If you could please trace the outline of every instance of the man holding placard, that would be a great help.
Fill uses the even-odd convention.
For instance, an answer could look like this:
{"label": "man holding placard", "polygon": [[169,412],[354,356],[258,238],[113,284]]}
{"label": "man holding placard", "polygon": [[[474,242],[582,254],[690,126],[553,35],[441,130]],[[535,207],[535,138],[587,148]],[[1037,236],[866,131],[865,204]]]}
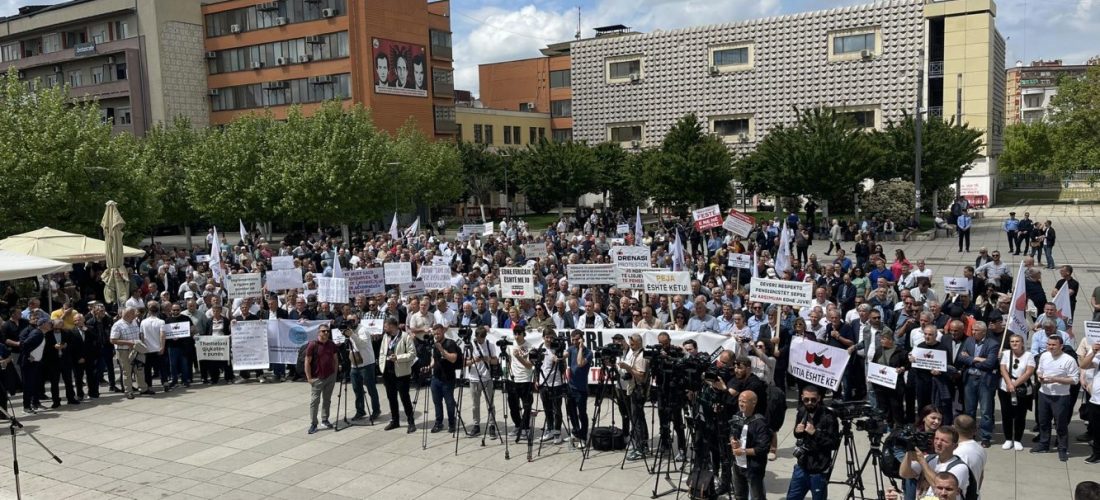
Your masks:
{"label": "man holding placard", "polygon": [[181,305],[172,303],[168,316],[165,320],[164,330],[165,342],[167,349],[171,379],[170,388],[174,388],[181,383],[186,387],[190,387],[192,380],[192,366],[188,354],[193,345],[191,326],[191,320],[186,316],[181,315]]}
{"label": "man holding placard", "polygon": [[952,408],[948,377],[949,363],[949,348],[942,342],[937,339],[937,331],[934,325],[928,324],[921,328],[924,339],[909,355],[909,360],[913,368],[912,374],[915,378],[916,399],[918,408],[930,404],[934,404],[946,420],[950,420]]}

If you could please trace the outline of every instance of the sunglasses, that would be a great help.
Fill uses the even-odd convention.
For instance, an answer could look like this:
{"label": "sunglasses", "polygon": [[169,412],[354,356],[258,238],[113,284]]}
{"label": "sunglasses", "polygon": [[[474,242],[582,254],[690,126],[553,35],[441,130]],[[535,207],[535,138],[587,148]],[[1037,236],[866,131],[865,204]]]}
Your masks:
{"label": "sunglasses", "polygon": [[1013,360],[1012,369],[1015,370],[1018,368],[1019,364],[1019,360],[1017,359],[1015,360]]}
{"label": "sunglasses", "polygon": [[804,403],[815,403],[819,401],[819,398],[803,398],[800,400]]}

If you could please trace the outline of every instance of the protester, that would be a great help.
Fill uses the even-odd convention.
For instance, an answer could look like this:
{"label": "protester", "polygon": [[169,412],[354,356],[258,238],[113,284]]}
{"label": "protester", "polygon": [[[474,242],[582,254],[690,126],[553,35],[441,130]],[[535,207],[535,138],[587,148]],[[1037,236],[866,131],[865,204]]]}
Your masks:
{"label": "protester", "polygon": [[306,380],[310,387],[310,412],[311,424],[307,434],[313,434],[317,432],[318,420],[318,408],[321,404],[321,424],[326,428],[334,428],[329,420],[331,396],[336,380],[339,367],[339,361],[337,355],[338,349],[331,339],[331,326],[323,325],[318,330],[318,339],[307,343],[305,361],[305,372]]}
{"label": "protester", "polygon": [[431,371],[431,391],[435,412],[435,423],[431,429],[432,433],[442,432],[444,404],[446,402],[446,413],[448,425],[448,433],[454,434],[456,430],[454,389],[456,380],[455,371],[462,366],[462,355],[456,342],[445,337],[448,327],[442,323],[435,323],[432,327],[433,337]]}
{"label": "protester", "polygon": [[389,317],[385,320],[383,328],[384,336],[379,354],[379,359],[384,360],[382,372],[383,380],[390,409],[391,421],[383,430],[391,430],[400,427],[400,414],[398,410],[398,401],[399,397],[408,425],[408,434],[416,431],[412,402],[409,394],[413,363],[416,357],[416,346],[411,334],[406,335],[401,332],[397,317]]}

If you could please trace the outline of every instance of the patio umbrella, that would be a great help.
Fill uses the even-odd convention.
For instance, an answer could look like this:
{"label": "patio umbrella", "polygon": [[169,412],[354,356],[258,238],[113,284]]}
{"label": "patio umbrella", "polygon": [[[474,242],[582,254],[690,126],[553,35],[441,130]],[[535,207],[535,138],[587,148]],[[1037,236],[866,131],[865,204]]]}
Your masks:
{"label": "patio umbrella", "polygon": [[121,302],[129,296],[129,281],[128,276],[123,266],[123,254],[122,233],[125,223],[120,214],[114,201],[107,201],[106,209],[101,222],[105,237],[105,255],[107,268],[103,276],[105,286],[104,291],[104,296],[107,303]]}
{"label": "patio umbrella", "polygon": [[0,250],[0,281],[4,281],[52,274],[71,270],[72,265],[67,263],[19,253]]}
{"label": "patio umbrella", "polygon": [[[104,241],[82,235],[57,230],[47,227],[37,230],[12,236],[0,241],[0,249],[23,254],[46,258],[68,263],[81,263],[102,261],[106,259],[106,249]],[[144,251],[138,248],[122,247],[121,255],[125,257],[139,257],[144,255]]]}

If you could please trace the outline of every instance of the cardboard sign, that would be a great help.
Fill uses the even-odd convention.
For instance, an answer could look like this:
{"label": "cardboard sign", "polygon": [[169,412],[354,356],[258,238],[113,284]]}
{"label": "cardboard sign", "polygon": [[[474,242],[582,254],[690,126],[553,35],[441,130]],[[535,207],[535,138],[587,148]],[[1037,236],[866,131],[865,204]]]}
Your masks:
{"label": "cardboard sign", "polygon": [[721,224],[723,228],[737,235],[746,237],[755,225],[755,219],[734,209],[730,209],[725,221]]}
{"label": "cardboard sign", "polygon": [[790,348],[790,363],[788,367],[788,372],[795,377],[805,381],[834,391],[838,390],[847,364],[850,356],[846,350],[802,338],[797,337],[792,340]]}
{"label": "cardboard sign", "polygon": [[629,224],[618,224],[616,228],[616,233],[620,235],[625,235],[630,233],[631,232]]}
{"label": "cardboard sign", "polygon": [[913,369],[934,370],[942,372],[947,372],[947,353],[941,350],[916,347],[910,352],[913,358],[912,365]]}
{"label": "cardboard sign", "polygon": [[751,278],[750,301],[772,304],[790,305],[797,307],[808,307],[812,305],[813,293],[813,284],[809,283],[759,278]]}
{"label": "cardboard sign", "polygon": [[385,283],[384,272],[382,268],[369,268],[365,269],[356,269],[343,272],[348,283],[348,292],[349,296],[357,296],[361,294],[372,295],[383,294],[385,290]]}
{"label": "cardboard sign", "polygon": [[1100,322],[1089,321],[1085,321],[1084,324],[1086,337],[1090,346],[1093,344],[1100,343]]}
{"label": "cardboard sign", "polygon": [[695,228],[701,231],[721,226],[723,222],[721,210],[719,205],[713,205],[711,206],[693,210],[692,214]]}
{"label": "cardboard sign", "polygon": [[294,256],[273,256],[271,260],[272,260],[272,270],[283,270],[294,269]]}
{"label": "cardboard sign", "polygon": [[181,339],[190,337],[191,333],[191,321],[180,321],[182,322],[166,323],[163,328],[165,339]]}
{"label": "cardboard sign", "polygon": [[531,269],[524,267],[502,267],[499,271],[501,286],[501,294],[502,298],[530,299],[535,297],[534,278]]}
{"label": "cardboard sign", "polygon": [[614,264],[572,264],[567,269],[567,274],[569,285],[591,285],[614,284],[616,280]]}
{"label": "cardboard sign", "polygon": [[539,259],[548,257],[548,252],[545,243],[523,244],[523,252],[527,259]]}
{"label": "cardboard sign", "polygon": [[867,372],[867,378],[869,382],[890,389],[896,389],[898,374],[895,368],[873,362],[869,362]]}
{"label": "cardboard sign", "polygon": [[200,361],[230,361],[230,341],[231,337],[226,335],[213,335],[195,337],[197,358]]}
{"label": "cardboard sign", "polygon": [[419,279],[423,281],[424,286],[429,290],[440,290],[450,287],[451,271],[449,267],[432,265],[433,266],[421,266]]}
{"label": "cardboard sign", "polygon": [[269,368],[270,362],[268,347],[267,320],[258,321],[239,321],[232,325],[232,333],[231,338],[233,357],[233,370],[265,370]]}
{"label": "cardboard sign", "polygon": [[315,277],[318,288],[318,301],[333,304],[345,304],[349,302],[348,287],[348,280],[344,278]]}
{"label": "cardboard sign", "polygon": [[972,293],[973,281],[964,277],[945,277],[943,279],[943,288],[945,293],[962,294],[968,294]]}
{"label": "cardboard sign", "polygon": [[413,296],[426,294],[427,290],[422,280],[417,280],[399,285],[400,292],[402,296]]}
{"label": "cardboard sign", "polygon": [[644,281],[643,274],[655,271],[655,268],[649,268],[627,267],[616,266],[616,281],[615,285],[620,288],[635,290],[644,290]]}
{"label": "cardboard sign", "polygon": [[303,288],[302,273],[297,269],[290,269],[288,270],[277,270],[268,271],[265,276],[267,287],[269,291]]}
{"label": "cardboard sign", "polygon": [[642,268],[647,268],[651,267],[650,253],[648,248],[643,246],[615,246],[610,249],[609,254],[613,264],[619,267]]}
{"label": "cardboard sign", "polygon": [[744,254],[730,253],[728,257],[727,267],[734,268],[749,270],[752,270],[753,260],[751,254]]}
{"label": "cardboard sign", "polygon": [[494,234],[494,226],[492,221],[483,223],[482,236],[490,236]]}
{"label": "cardboard sign", "polygon": [[385,285],[399,285],[409,283],[413,281],[411,262],[388,262],[384,264]]}
{"label": "cardboard sign", "polygon": [[246,274],[230,274],[225,276],[225,284],[226,290],[230,299],[253,297],[260,297],[262,294],[262,275],[259,273],[248,273]]}
{"label": "cardboard sign", "polygon": [[691,292],[691,280],[689,271],[652,271],[643,273],[643,289],[645,294],[670,295],[689,295]]}

